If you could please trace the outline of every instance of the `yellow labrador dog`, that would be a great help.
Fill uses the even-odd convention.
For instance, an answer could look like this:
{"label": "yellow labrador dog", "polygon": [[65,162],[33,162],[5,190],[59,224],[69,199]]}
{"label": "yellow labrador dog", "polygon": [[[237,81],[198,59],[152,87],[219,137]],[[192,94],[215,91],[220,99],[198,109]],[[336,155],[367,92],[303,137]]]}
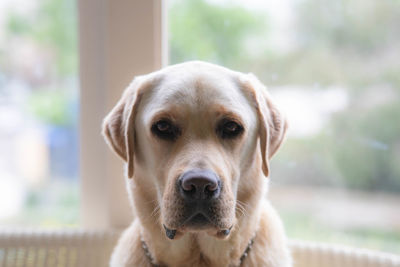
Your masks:
{"label": "yellow labrador dog", "polygon": [[169,67],[134,79],[117,104],[104,120],[103,134],[108,144],[126,163],[127,187],[135,216],[133,223],[122,235],[113,253],[110,264],[115,267],[130,266],[250,266],[283,267],[291,266],[291,261],[282,224],[277,214],[265,198],[269,177],[269,161],[281,145],[287,128],[286,121],[274,105],[266,89],[253,75],[240,73],[212,64],[201,62],[188,62]]}

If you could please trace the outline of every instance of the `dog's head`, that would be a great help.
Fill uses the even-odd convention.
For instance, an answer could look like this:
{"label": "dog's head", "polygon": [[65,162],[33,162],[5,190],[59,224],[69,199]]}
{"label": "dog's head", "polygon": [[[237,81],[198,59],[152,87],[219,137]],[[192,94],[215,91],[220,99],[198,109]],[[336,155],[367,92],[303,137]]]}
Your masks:
{"label": "dog's head", "polygon": [[197,62],[191,62],[169,67],[165,69],[145,76],[137,77],[127,89],[119,102],[104,120],[103,133],[107,142],[117,154],[123,158],[127,165],[127,177],[133,179],[135,186],[151,195],[150,199],[160,208],[160,224],[164,225],[168,237],[172,239],[177,235],[190,231],[203,231],[221,238],[228,236],[238,217],[238,207],[247,204],[254,195],[258,197],[263,177],[269,175],[269,161],[281,144],[286,131],[286,122],[273,104],[265,88],[254,76],[232,71],[212,64]]}

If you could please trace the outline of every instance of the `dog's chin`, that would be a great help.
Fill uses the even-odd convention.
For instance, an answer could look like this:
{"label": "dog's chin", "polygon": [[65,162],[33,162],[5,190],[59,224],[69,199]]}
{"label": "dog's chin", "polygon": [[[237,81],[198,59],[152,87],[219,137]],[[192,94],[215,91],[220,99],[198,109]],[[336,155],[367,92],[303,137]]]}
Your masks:
{"label": "dog's chin", "polygon": [[194,214],[191,216],[183,223],[182,228],[186,228],[189,231],[200,231],[205,230],[209,228],[213,228],[215,226],[214,225],[209,218],[205,215],[201,213],[196,213],[198,214]]}

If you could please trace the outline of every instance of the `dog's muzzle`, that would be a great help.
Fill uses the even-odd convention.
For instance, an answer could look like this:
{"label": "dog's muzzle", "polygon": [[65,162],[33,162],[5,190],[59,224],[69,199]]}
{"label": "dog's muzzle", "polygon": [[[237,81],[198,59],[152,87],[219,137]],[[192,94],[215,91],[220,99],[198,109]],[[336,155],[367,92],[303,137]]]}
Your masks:
{"label": "dog's muzzle", "polygon": [[[223,183],[217,174],[211,170],[205,169],[193,169],[183,173],[177,180],[177,192],[182,202],[182,220],[178,229],[182,229],[198,231],[213,228],[219,229],[217,235],[218,237],[222,238],[228,236],[230,233],[232,226],[229,226],[229,229],[221,229],[218,224],[220,213],[220,208],[221,194],[223,187]],[[177,229],[171,229],[164,225],[166,236],[171,239],[174,239],[177,233]]]}
{"label": "dog's muzzle", "polygon": [[184,223],[185,226],[198,229],[205,228],[213,224],[212,222],[215,215],[210,208],[217,202],[221,192],[221,180],[215,172],[205,169],[192,169],[182,174],[178,181],[179,193],[184,202],[186,219]]}

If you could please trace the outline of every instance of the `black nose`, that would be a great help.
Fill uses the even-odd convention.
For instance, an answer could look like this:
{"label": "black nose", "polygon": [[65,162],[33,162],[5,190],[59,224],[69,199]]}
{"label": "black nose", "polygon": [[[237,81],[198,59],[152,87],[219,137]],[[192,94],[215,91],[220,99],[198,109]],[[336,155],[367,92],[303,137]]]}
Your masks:
{"label": "black nose", "polygon": [[182,174],[181,178],[178,180],[180,188],[180,192],[181,196],[188,200],[195,200],[193,201],[202,200],[209,200],[213,198],[217,198],[220,194],[221,188],[221,182],[216,173],[210,170],[195,169],[186,172]]}

